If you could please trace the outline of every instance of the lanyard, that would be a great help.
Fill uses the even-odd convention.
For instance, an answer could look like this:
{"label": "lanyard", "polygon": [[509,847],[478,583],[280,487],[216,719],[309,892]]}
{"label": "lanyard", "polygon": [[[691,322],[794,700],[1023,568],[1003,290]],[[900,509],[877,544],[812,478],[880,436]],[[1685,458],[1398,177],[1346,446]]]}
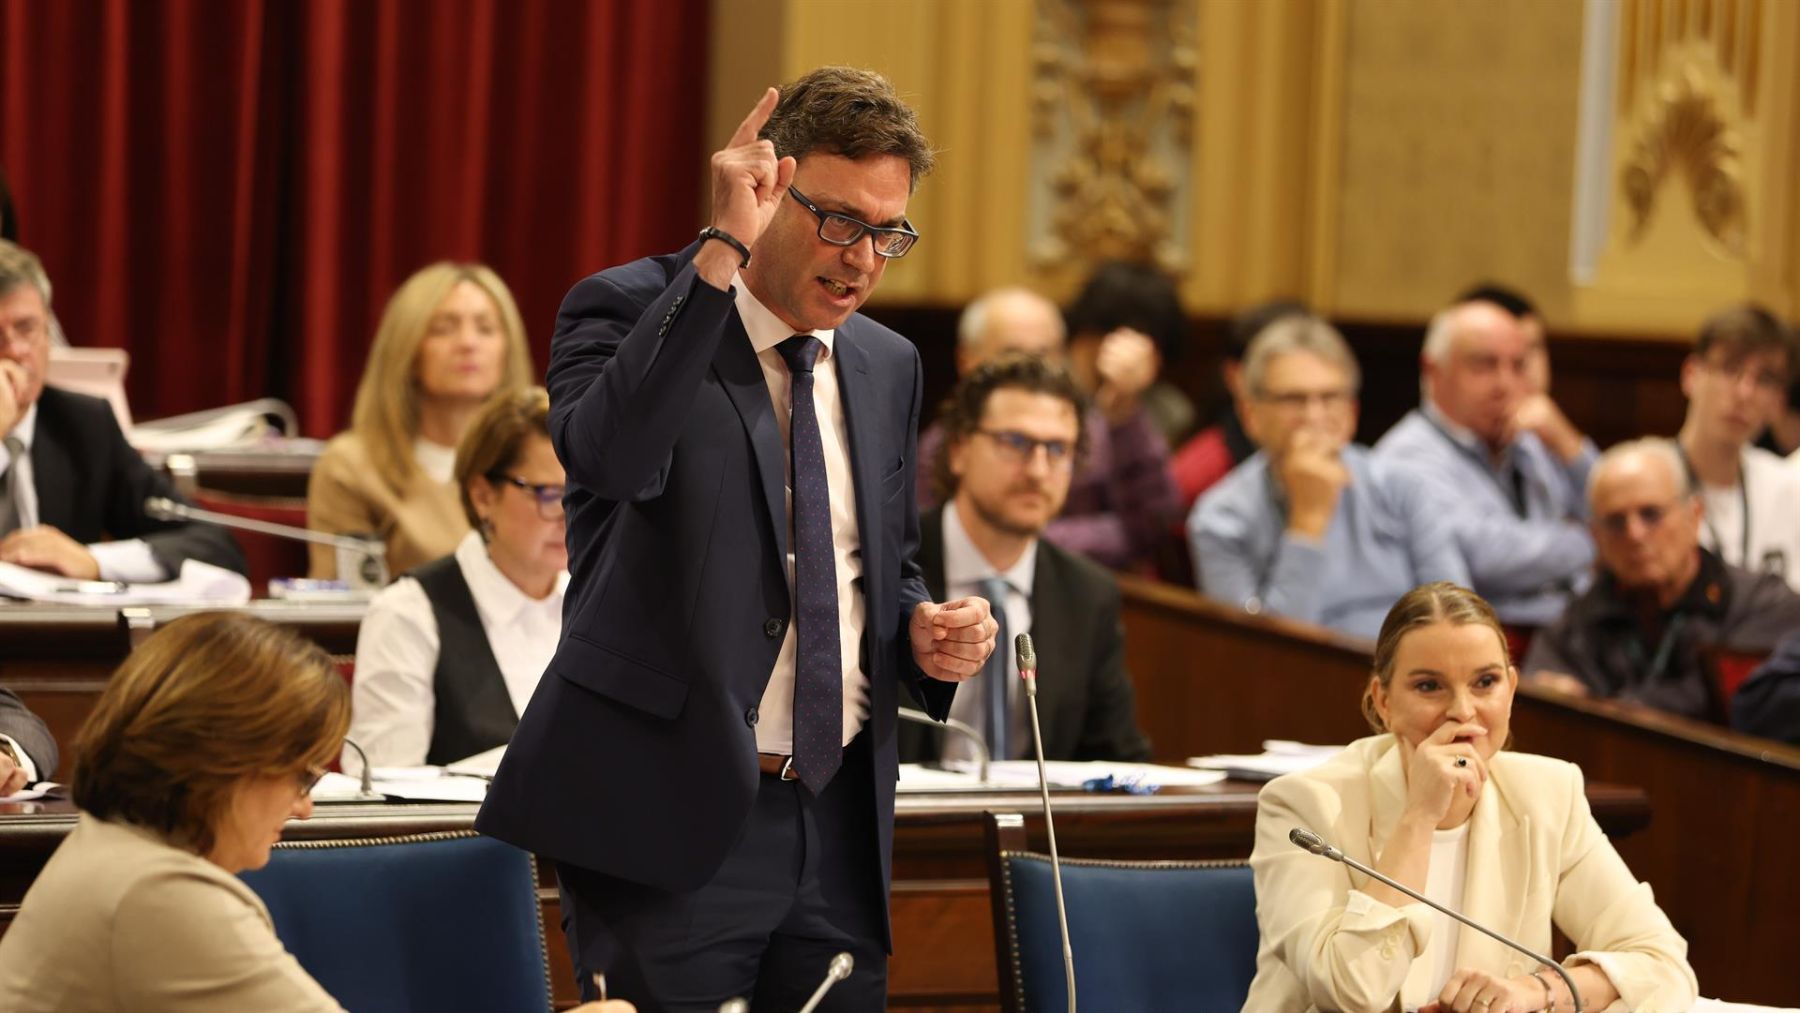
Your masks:
{"label": "lanyard", "polygon": [[[1669,618],[1655,653],[1645,672],[1645,682],[1656,682],[1668,664],[1681,629],[1686,618],[1686,612],[1677,612]],[[1643,641],[1634,634],[1630,642],[1635,661],[1642,667],[1643,649]]]}
{"label": "lanyard", "polygon": [[[1750,557],[1751,535],[1751,511],[1747,488],[1748,482],[1748,465],[1740,453],[1738,488],[1740,496],[1741,523],[1740,528],[1740,554],[1735,565],[1748,569],[1757,565]],[[1676,445],[1691,485],[1698,491],[1704,488],[1685,449],[1677,441]],[[1703,511],[1703,521],[1714,545],[1722,555],[1726,550],[1721,535],[1709,513]]]}
{"label": "lanyard", "polygon": [[1480,471],[1491,480],[1521,519],[1528,519],[1528,507],[1522,472],[1519,467],[1518,451],[1515,443],[1509,458],[1509,469],[1514,479],[1512,489],[1494,471],[1489,461],[1484,460],[1480,450],[1466,445],[1458,440],[1429,413],[1420,408],[1419,415],[1454,448],[1474,463]]}

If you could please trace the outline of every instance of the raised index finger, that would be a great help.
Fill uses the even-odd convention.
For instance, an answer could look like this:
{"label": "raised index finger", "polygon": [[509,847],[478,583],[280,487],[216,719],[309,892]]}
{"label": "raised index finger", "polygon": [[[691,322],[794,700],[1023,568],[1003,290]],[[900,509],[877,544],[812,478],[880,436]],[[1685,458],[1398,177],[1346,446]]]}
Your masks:
{"label": "raised index finger", "polygon": [[774,87],[769,87],[756,105],[737,128],[728,143],[728,147],[741,147],[749,144],[756,140],[759,132],[768,120],[779,100],[779,90]]}

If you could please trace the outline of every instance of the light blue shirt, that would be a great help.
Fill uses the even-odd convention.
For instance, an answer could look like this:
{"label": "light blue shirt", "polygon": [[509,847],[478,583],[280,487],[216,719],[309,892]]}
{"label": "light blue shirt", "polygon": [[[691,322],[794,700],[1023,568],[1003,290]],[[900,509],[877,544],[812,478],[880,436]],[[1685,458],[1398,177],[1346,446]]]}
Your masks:
{"label": "light blue shirt", "polygon": [[[1587,525],[1586,483],[1599,452],[1588,440],[1574,462],[1565,465],[1532,433],[1523,434],[1495,460],[1479,437],[1454,425],[1430,405],[1410,412],[1375,444],[1376,461],[1415,477],[1454,524],[1458,543],[1474,584],[1472,588],[1490,602],[1503,622],[1535,626],[1559,619],[1572,595],[1585,588],[1590,580],[1595,551]],[[1523,516],[1514,502],[1514,469],[1523,499]]]}
{"label": "light blue shirt", "polygon": [[1321,542],[1287,532],[1285,497],[1271,475],[1267,455],[1258,451],[1200,498],[1188,520],[1189,539],[1203,594],[1256,612],[1265,612],[1314,623],[1356,636],[1374,639],[1386,614],[1399,597],[1419,584],[1446,579],[1467,586],[1468,574],[1447,516],[1435,508],[1415,481],[1376,462],[1367,448],[1350,444],[1340,454],[1351,477]]}

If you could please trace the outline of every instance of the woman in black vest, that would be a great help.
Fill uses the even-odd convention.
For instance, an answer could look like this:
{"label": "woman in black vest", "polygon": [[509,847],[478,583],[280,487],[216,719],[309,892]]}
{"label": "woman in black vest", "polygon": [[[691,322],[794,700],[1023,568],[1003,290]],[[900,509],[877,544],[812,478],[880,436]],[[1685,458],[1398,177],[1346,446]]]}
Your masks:
{"label": "woman in black vest", "polygon": [[457,447],[454,474],[472,530],[452,554],[416,568],[374,597],[357,639],[351,735],[376,766],[444,765],[507,743],[560,635],[562,597],[569,577],[562,498],[565,476],[547,435],[548,396],[542,387],[497,396],[472,423]]}

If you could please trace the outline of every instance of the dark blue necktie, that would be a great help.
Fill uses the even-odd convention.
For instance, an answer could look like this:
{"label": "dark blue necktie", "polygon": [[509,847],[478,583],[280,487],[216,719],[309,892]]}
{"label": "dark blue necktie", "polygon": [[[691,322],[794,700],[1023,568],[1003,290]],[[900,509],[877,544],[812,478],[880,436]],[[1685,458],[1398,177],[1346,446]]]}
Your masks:
{"label": "dark blue necktie", "polygon": [[983,728],[992,760],[1011,759],[1009,742],[1010,712],[1008,700],[1009,678],[1007,659],[1007,632],[1006,609],[1008,583],[1001,578],[993,577],[982,580],[983,596],[989,600],[992,615],[999,626],[995,649],[989,657],[982,675],[985,705]]}
{"label": "dark blue necktie", "polygon": [[795,335],[777,346],[791,373],[791,404],[790,427],[796,650],[793,710],[793,764],[802,783],[816,795],[822,792],[842,762],[842,663],[830,498],[822,441],[814,400],[814,367],[824,344],[812,335]]}

